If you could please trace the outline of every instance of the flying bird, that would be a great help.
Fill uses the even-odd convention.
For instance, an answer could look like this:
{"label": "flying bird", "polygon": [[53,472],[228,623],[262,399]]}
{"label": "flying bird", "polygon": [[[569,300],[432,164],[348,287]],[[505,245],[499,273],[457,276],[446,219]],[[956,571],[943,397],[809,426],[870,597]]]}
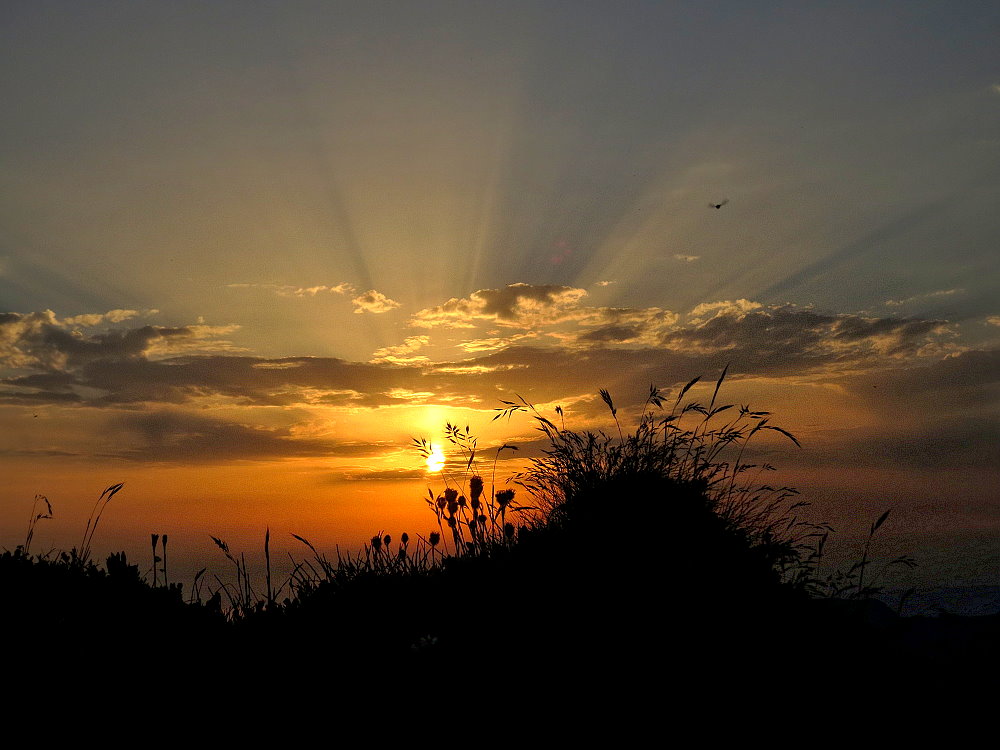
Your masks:
{"label": "flying bird", "polygon": [[727,197],[718,203],[710,203],[708,207],[717,209],[721,209],[721,207],[725,205],[730,201]]}

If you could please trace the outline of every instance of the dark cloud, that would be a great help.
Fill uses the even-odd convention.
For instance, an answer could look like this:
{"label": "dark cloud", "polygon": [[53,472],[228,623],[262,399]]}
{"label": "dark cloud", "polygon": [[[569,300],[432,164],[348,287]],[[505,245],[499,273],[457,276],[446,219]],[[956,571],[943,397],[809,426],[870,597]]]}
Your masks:
{"label": "dark cloud", "polygon": [[286,405],[304,402],[306,390],[315,392],[317,401],[371,405],[395,403],[399,400],[385,394],[396,387],[422,391],[425,387],[420,369],[388,364],[353,363],[334,358],[292,358],[270,359],[241,356],[214,355],[174,358],[165,360],[101,361],[90,363],[80,371],[79,383],[105,392],[104,403],[130,403],[148,401],[184,402],[208,395],[227,396],[249,405]]}
{"label": "dark cloud", "polygon": [[945,322],[912,319],[868,318],[856,315],[832,315],[787,305],[753,310],[723,310],[713,317],[689,327],[668,332],[662,339],[663,346],[680,351],[709,352],[727,352],[731,359],[758,373],[786,373],[851,362],[873,362],[877,359],[913,356],[947,330]]}
{"label": "dark cloud", "polygon": [[[169,341],[181,339],[199,339],[214,330],[205,326],[164,327],[151,325],[86,334],[68,320],[61,321],[49,310],[32,314],[6,313],[0,316],[0,366],[57,370],[71,369],[93,361],[110,360],[130,360],[144,357],[154,346],[163,345],[169,346]],[[79,317],[107,317],[103,315]]]}
{"label": "dark cloud", "polygon": [[43,373],[37,373],[25,376],[6,379],[1,382],[11,386],[18,387],[60,390],[68,388],[78,383],[76,377],[66,372],[47,372]]}
{"label": "dark cloud", "polygon": [[77,336],[63,329],[50,326],[44,328],[41,335],[34,340],[27,339],[26,342],[45,350],[53,351],[67,355],[69,366],[75,366],[91,361],[106,359],[129,359],[141,356],[147,351],[151,342],[157,339],[193,335],[189,328],[170,328],[147,326],[136,329],[110,332],[87,337]]}
{"label": "dark cloud", "polygon": [[582,291],[570,287],[555,285],[533,285],[518,283],[509,285],[501,289],[489,289],[476,292],[473,297],[482,302],[482,313],[488,316],[494,316],[506,320],[514,320],[525,302],[532,301],[544,307],[552,307],[570,300],[574,301],[583,296]]}
{"label": "dark cloud", "polygon": [[17,449],[0,449],[0,455],[22,457],[28,458],[35,457],[58,458],[78,458],[89,457],[93,454],[76,451],[72,451],[56,449],[37,449],[33,450]]}
{"label": "dark cloud", "polygon": [[385,452],[387,445],[380,443],[339,442],[332,440],[296,436],[288,428],[267,428],[236,423],[183,412],[161,410],[147,413],[125,413],[110,421],[109,431],[127,436],[125,447],[109,454],[113,457],[146,462],[219,463],[238,460],[252,460],[300,457],[373,456]]}
{"label": "dark cloud", "polygon": [[639,337],[641,332],[637,326],[605,326],[585,333],[578,337],[577,341],[586,343],[595,342],[605,342],[618,343],[630,341]]}
{"label": "dark cloud", "polygon": [[37,390],[28,392],[20,392],[0,393],[0,402],[7,404],[44,404],[48,403],[57,404],[84,404],[84,399],[76,393],[55,391]]}
{"label": "dark cloud", "polygon": [[7,389],[0,389],[0,401],[7,403],[19,403],[40,402],[63,403],[82,402],[83,398],[72,389],[78,383],[75,376],[66,372],[44,372],[0,380]]}

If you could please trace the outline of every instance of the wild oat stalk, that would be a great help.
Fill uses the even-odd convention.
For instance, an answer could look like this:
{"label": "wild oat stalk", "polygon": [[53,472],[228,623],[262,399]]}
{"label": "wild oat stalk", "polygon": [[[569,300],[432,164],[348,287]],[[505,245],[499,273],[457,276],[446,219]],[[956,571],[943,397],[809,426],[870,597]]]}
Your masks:
{"label": "wild oat stalk", "polygon": [[[889,517],[891,509],[887,509],[871,524],[861,550],[861,558],[845,571],[838,569],[821,580],[818,574],[819,560],[815,561],[811,590],[818,596],[852,599],[869,599],[881,593],[882,588],[878,583],[879,578],[891,567],[898,566],[913,568],[918,564],[910,555],[901,555],[885,562],[874,573],[870,572],[873,562],[871,554],[872,545],[877,533]],[[901,610],[906,599],[913,593],[913,589],[903,593],[897,608]]]}
{"label": "wild oat stalk", "polygon": [[90,558],[92,541],[101,517],[104,511],[111,500],[123,487],[124,483],[119,483],[109,487],[104,490],[95,505],[88,520],[83,539],[78,556],[79,561],[85,564]]}
{"label": "wild oat stalk", "polygon": [[[51,519],[53,516],[53,510],[50,501],[44,496],[36,493],[33,503],[23,550],[24,554],[28,555],[37,522],[44,519]],[[46,510],[43,512],[37,510],[39,503],[44,504]]]}
{"label": "wild oat stalk", "polygon": [[155,589],[157,585],[157,574],[158,568],[157,564],[160,560],[156,553],[156,550],[159,539],[159,535],[155,533],[151,533],[152,563],[153,582],[152,585]]}

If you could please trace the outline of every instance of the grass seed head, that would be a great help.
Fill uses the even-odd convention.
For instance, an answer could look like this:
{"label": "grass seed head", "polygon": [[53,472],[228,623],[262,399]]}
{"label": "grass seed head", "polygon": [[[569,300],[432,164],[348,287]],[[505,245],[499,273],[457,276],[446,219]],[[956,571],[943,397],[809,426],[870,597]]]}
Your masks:
{"label": "grass seed head", "polygon": [[478,500],[483,492],[484,485],[482,477],[478,475],[474,475],[470,480],[469,484],[472,503],[474,508],[477,507]]}

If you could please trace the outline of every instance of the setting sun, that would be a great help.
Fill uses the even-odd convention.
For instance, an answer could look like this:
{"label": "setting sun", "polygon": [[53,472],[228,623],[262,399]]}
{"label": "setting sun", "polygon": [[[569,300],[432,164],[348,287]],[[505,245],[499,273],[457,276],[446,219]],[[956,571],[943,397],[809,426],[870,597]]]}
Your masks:
{"label": "setting sun", "polygon": [[440,446],[434,445],[431,452],[426,458],[426,462],[429,472],[435,473],[440,472],[443,468],[446,460],[443,452]]}

